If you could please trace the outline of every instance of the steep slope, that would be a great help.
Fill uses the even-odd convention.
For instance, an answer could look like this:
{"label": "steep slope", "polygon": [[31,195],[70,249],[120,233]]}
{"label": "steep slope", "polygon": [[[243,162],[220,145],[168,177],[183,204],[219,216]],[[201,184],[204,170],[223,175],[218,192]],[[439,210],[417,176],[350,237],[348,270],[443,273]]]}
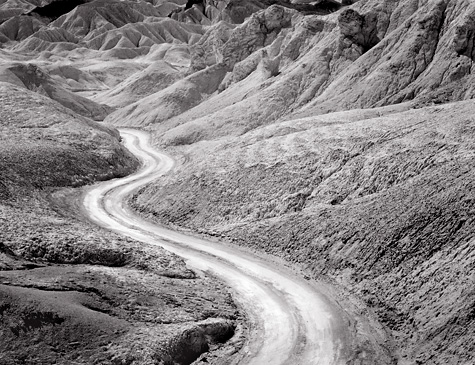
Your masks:
{"label": "steep slope", "polygon": [[0,81],[10,82],[16,85],[25,87],[27,89],[46,95],[55,100],[64,106],[83,116],[89,117],[95,120],[103,120],[110,110],[107,106],[99,104],[78,95],[73,94],[62,87],[56,82],[39,67],[30,63],[15,63],[13,64],[0,65]]}
{"label": "steep slope", "polygon": [[216,65],[195,73],[171,85],[156,93],[152,94],[113,113],[106,118],[108,122],[117,120],[132,121],[135,126],[145,126],[161,122],[180,114],[199,103],[211,94],[215,92],[226,74],[226,68],[221,65]]}
{"label": "steep slope", "polygon": [[95,95],[91,99],[113,107],[122,107],[160,91],[171,85],[181,77],[179,70],[168,63],[164,61],[158,61],[153,63],[143,71],[134,74],[113,88]]}
{"label": "steep slope", "polygon": [[255,13],[237,27],[223,22],[210,26],[201,39],[191,47],[191,65],[187,79],[220,66],[228,71],[215,91],[199,96],[180,91],[181,81],[156,94],[109,114],[108,122],[144,126],[154,131],[156,143],[183,157],[183,164],[174,175],[137,193],[130,201],[137,211],[158,222],[215,236],[280,256],[306,269],[309,276],[329,278],[362,300],[391,332],[395,341],[393,350],[403,364],[473,363],[474,305],[473,290],[475,257],[472,184],[474,163],[473,102],[468,101],[437,107],[426,106],[473,98],[473,4],[469,1],[361,1],[327,16],[307,15],[275,5]]}
{"label": "steep slope", "polygon": [[[470,29],[475,11],[474,3],[466,1],[431,1],[417,11],[397,28],[385,39],[359,59],[322,94],[310,104],[314,109],[317,104],[329,105],[342,104],[344,99],[350,108],[355,106],[366,107],[391,104],[414,99],[437,100],[439,94],[446,94],[451,88],[453,95],[440,101],[460,100],[473,98],[472,89],[465,80],[471,78],[471,38]],[[355,75],[360,77],[363,64],[366,68],[367,77],[359,79],[358,86],[354,82]],[[398,52],[387,52],[396,48]],[[391,21],[388,26],[393,26]]]}
{"label": "steep slope", "polygon": [[7,20],[0,25],[0,31],[1,35],[5,37],[5,41],[2,41],[1,43],[9,41],[21,41],[25,39],[32,34],[33,34],[44,26],[44,23],[32,17],[16,16]]}
{"label": "steep slope", "polygon": [[[2,107],[0,120],[2,129],[2,160],[4,164],[1,170],[3,185],[9,189],[8,185],[41,188],[84,184],[100,178],[104,179],[126,174],[135,168],[136,163],[126,150],[118,143],[119,135],[114,129],[96,124],[89,119],[82,117],[41,95],[2,81],[1,86]],[[77,139],[77,143],[72,143],[72,139]],[[85,151],[86,146],[90,152]]]}
{"label": "steep slope", "polygon": [[377,109],[373,111],[353,111],[284,122],[256,130],[237,138],[227,138],[217,142],[202,142],[174,151],[186,155],[186,161],[172,177],[155,183],[135,195],[131,201],[134,208],[152,220],[208,234],[282,257],[304,268],[309,275],[318,278],[330,278],[361,299],[392,332],[396,345],[393,349],[402,363],[445,364],[464,364],[473,362],[475,320],[473,313],[475,298],[473,290],[475,257],[474,209],[475,123],[473,117],[474,101],[399,113],[394,109]]}
{"label": "steep slope", "polygon": [[[311,15],[306,17],[296,11],[274,6],[254,14],[243,24],[234,28],[218,25],[211,27],[198,43],[192,46],[192,72],[211,65],[223,63],[228,67],[229,73],[215,93],[186,113],[156,127],[157,131],[165,134],[163,140],[165,145],[184,140],[190,142],[224,136],[230,133],[238,135],[256,127],[276,121],[325,113],[345,109],[374,107],[409,101],[421,106],[436,102],[468,99],[472,97],[471,20],[475,9],[470,1],[427,1],[419,4],[407,0],[396,2],[360,1],[333,14],[326,16]],[[151,119],[149,107],[140,112],[140,101],[136,111],[137,121]],[[120,110],[107,120],[114,123],[123,123]],[[134,119],[130,119],[130,125],[134,125]]]}

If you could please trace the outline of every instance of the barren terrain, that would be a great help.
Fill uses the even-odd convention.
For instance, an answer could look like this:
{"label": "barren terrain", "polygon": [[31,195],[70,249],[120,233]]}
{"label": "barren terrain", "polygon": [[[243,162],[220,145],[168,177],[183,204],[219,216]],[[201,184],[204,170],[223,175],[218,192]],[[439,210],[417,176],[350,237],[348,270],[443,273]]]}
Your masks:
{"label": "barren terrain", "polygon": [[[1,341],[0,364],[114,364],[125,363],[147,364],[173,360],[177,363],[190,363],[204,352],[227,340],[234,335],[240,314],[227,289],[216,279],[191,271],[180,258],[157,247],[148,246],[101,229],[85,221],[77,221],[77,211],[63,202],[79,194],[71,190],[56,192],[53,200],[50,194],[61,187],[76,186],[129,174],[138,166],[138,161],[120,144],[118,131],[97,124],[36,93],[0,83],[1,112],[0,187],[0,335]],[[233,345],[239,348],[240,334]]]}
{"label": "barren terrain", "polygon": [[[138,161],[122,147],[116,127],[137,127],[152,133],[154,145],[177,160],[174,170],[134,192],[127,201],[135,212],[151,222],[233,245],[288,265],[312,282],[325,283],[333,300],[353,313],[352,324],[364,339],[363,317],[387,335],[383,348],[388,364],[474,364],[475,309],[474,282],[475,251],[474,218],[475,111],[473,82],[475,29],[475,4],[469,0],[321,0],[317,1],[259,0],[190,1],[174,0],[95,0],[91,1],[5,0],[0,1],[0,206],[1,210],[0,255],[2,291],[0,310],[8,351],[0,351],[0,363],[62,362],[191,363],[194,359],[180,359],[172,338],[207,325],[203,318],[229,324],[229,334],[242,328],[242,316],[219,280],[189,270],[177,256],[94,227],[77,217],[81,199],[76,187],[129,174],[138,168]],[[146,332],[154,334],[144,348],[123,345],[140,343]],[[226,356],[217,351],[205,361],[226,363]],[[380,362],[370,350],[359,363]],[[174,298],[194,298],[177,307]],[[48,337],[55,328],[61,328],[62,336]],[[228,339],[227,335],[211,341],[210,346]],[[230,348],[242,346],[239,335]],[[102,334],[96,329],[111,328]]]}
{"label": "barren terrain", "polygon": [[246,313],[247,323],[246,341],[241,350],[233,356],[228,355],[216,361],[228,364],[302,364],[313,363],[338,364],[365,361],[372,364],[386,364],[392,362],[392,355],[387,348],[387,332],[371,318],[361,316],[349,301],[334,301],[331,287],[312,282],[284,267],[269,257],[261,257],[218,241],[200,239],[190,234],[182,234],[146,221],[122,204],[129,193],[168,173],[175,166],[172,158],[151,148],[149,144],[149,136],[144,132],[126,129],[121,131],[126,145],[142,162],[142,168],[136,173],[126,178],[103,183],[88,190],[84,200],[84,206],[90,218],[101,226],[143,242],[158,245],[186,259],[187,265],[196,270],[209,272],[224,280],[232,289],[234,299]]}
{"label": "barren terrain", "polygon": [[475,160],[473,119],[467,117],[474,108],[472,101],[368,119],[358,120],[354,113],[286,122],[219,143],[203,143],[179,150],[188,158],[175,175],[156,182],[134,196],[130,204],[150,219],[210,235],[285,258],[299,266],[312,278],[334,281],[361,298],[393,333],[402,358],[418,358],[423,363],[449,363],[455,354],[463,364],[473,362],[473,270],[475,257],[473,249],[473,174]]}

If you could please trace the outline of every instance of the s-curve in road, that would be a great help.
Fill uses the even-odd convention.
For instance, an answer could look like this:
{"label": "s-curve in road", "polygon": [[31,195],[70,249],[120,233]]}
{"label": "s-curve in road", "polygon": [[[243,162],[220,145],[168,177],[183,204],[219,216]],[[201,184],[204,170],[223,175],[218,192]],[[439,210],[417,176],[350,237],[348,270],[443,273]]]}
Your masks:
{"label": "s-curve in road", "polygon": [[324,297],[312,283],[300,278],[287,269],[231,246],[209,241],[177,232],[158,226],[143,219],[126,206],[125,201],[132,192],[146,184],[161,177],[173,168],[174,162],[172,158],[153,149],[150,145],[150,137],[147,133],[135,130],[123,129],[121,133],[126,147],[142,161],[142,168],[134,174],[127,177],[97,184],[91,187],[85,195],[84,202],[86,213],[93,222],[105,228],[149,244],[158,245],[184,258],[191,269],[211,272],[229,285],[234,294],[234,298],[246,312],[249,322],[249,335],[245,345],[236,359],[230,363],[247,365],[282,364],[344,364],[344,347],[342,322]]}

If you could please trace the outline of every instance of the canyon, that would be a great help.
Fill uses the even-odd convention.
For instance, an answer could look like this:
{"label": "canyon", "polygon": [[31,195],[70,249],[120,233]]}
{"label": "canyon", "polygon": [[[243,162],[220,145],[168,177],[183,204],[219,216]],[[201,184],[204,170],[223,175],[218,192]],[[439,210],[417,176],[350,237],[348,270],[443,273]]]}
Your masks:
{"label": "canyon", "polygon": [[[136,128],[151,134],[153,147],[174,157],[174,169],[132,192],[125,200],[132,211],[149,222],[206,240],[234,246],[288,268],[296,275],[329,288],[325,294],[345,310],[357,339],[346,360],[353,364],[469,364],[474,362],[475,300],[474,169],[475,165],[474,70],[475,6],[470,0],[361,0],[357,1],[217,0],[88,1],[4,0],[0,2],[0,292],[1,340],[0,363],[189,364],[196,360],[225,365],[243,348],[249,324],[245,309],[237,305],[231,290],[219,277],[192,269],[177,255],[93,225],[81,212],[82,194],[95,182],[124,177],[138,170],[141,163],[125,147],[117,128]],[[175,345],[185,333],[205,333],[209,323],[218,323],[223,336],[214,337],[192,358],[181,359]]]}

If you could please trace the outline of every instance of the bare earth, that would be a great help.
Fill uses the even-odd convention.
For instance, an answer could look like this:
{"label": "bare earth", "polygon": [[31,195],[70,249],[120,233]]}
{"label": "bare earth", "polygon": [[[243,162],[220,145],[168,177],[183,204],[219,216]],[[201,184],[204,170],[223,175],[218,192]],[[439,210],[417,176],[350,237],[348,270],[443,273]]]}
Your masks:
{"label": "bare earth", "polygon": [[[379,358],[379,363],[388,363],[389,359],[381,345],[387,340],[378,328],[372,329],[375,333],[364,340],[370,342],[370,347],[365,349],[360,342],[359,334],[347,326],[353,321],[350,313],[343,312],[323,294],[324,286],[320,289],[286,270],[275,267],[271,263],[232,247],[177,233],[149,223],[133,214],[123,206],[122,202],[131,192],[167,173],[173,166],[173,161],[168,156],[158,153],[146,144],[148,135],[131,130],[126,130],[122,132],[126,144],[142,161],[142,170],[124,179],[102,184],[90,190],[85,197],[85,206],[89,216],[98,224],[114,231],[147,243],[159,245],[187,259],[187,264],[196,270],[209,271],[223,279],[233,288],[234,297],[247,313],[251,332],[248,336],[246,344],[236,359],[227,358],[226,363],[267,364],[308,364],[312,363],[331,364],[339,364],[367,357],[369,351],[374,361]],[[368,326],[370,321],[363,321],[360,317],[361,324]]]}
{"label": "bare earth", "polygon": [[[475,294],[472,286],[475,281],[475,118],[475,3],[470,0],[197,0],[0,0],[0,364],[172,364],[246,362],[265,358],[272,362],[308,362],[317,355],[329,363],[343,359],[353,364],[475,364]],[[142,226],[136,238],[150,240],[150,232],[162,227],[188,235],[173,234],[175,240],[204,244],[197,263],[183,251],[189,262],[166,250],[96,226],[84,217],[81,196],[93,184],[138,172],[140,162],[123,146],[118,127],[135,127],[151,134],[151,146],[174,158],[173,170],[150,175],[146,185],[115,190],[103,198],[106,210]],[[226,254],[233,252],[266,268],[242,272],[241,264],[208,259],[207,248]],[[100,215],[101,226],[117,227],[118,222]],[[301,288],[307,299],[299,300],[289,286]],[[323,318],[308,317],[314,303]],[[322,327],[331,332],[320,347]],[[186,249],[164,241],[170,251]],[[248,284],[233,288],[239,277]]]}

